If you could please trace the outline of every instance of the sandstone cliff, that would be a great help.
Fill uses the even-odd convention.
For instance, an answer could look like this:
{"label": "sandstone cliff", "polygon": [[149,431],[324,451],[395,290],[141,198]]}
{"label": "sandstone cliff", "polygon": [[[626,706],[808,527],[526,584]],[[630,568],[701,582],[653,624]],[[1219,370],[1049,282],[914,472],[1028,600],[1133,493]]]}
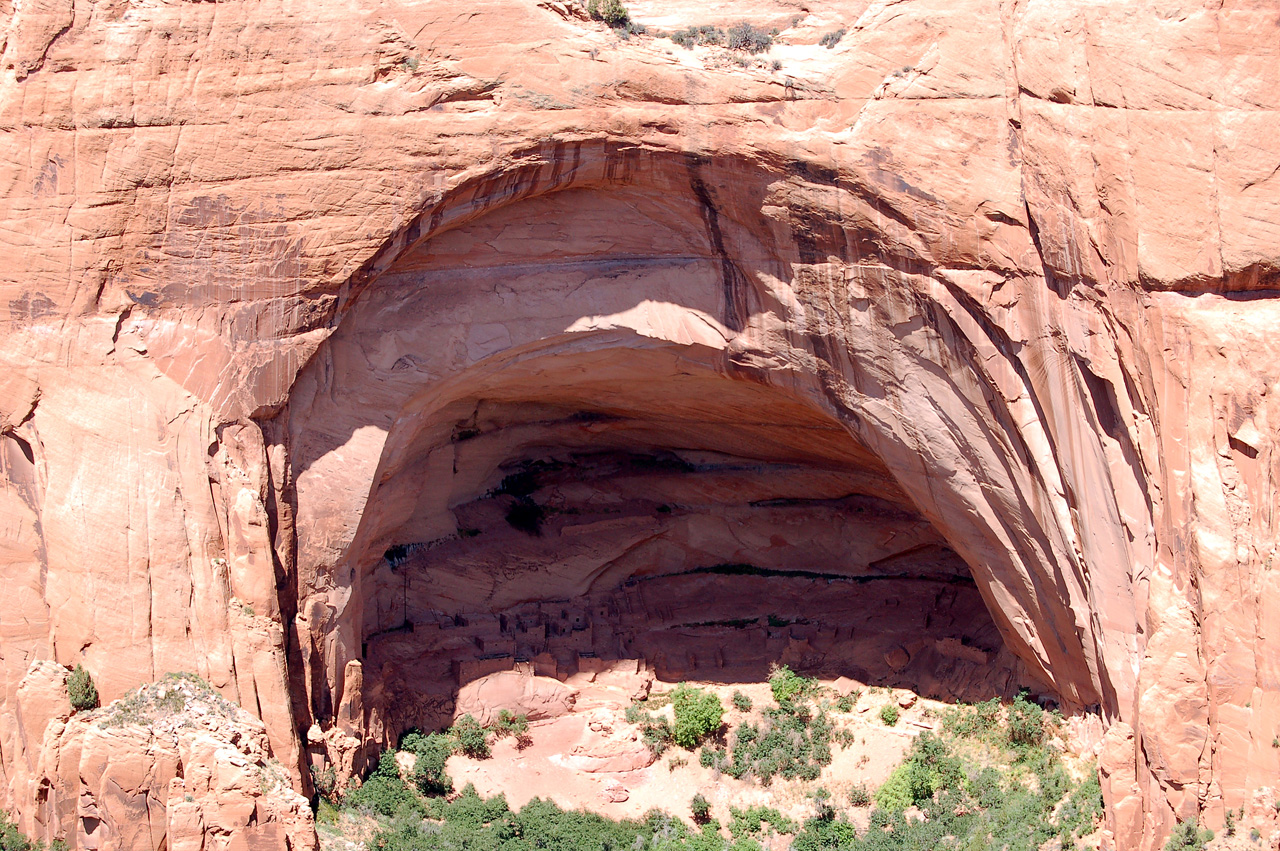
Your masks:
{"label": "sandstone cliff", "polygon": [[[0,432],[0,803],[81,848],[97,814],[41,809],[39,770],[78,723],[32,692],[32,663],[85,664],[108,702],[171,671],[193,671],[262,720],[272,753],[306,792],[308,759],[357,769],[360,754],[411,721],[443,717],[457,685],[531,652],[548,674],[603,653],[656,655],[682,619],[665,606],[693,570],[746,562],[766,577],[820,565],[852,588],[955,589],[927,604],[952,615],[909,646],[857,645],[872,629],[839,613],[813,635],[758,620],[750,657],[712,660],[696,640],[655,665],[747,667],[787,651],[816,665],[873,657],[879,677],[930,676],[937,691],[958,696],[977,679],[965,666],[1003,658],[998,689],[1033,683],[1072,711],[1096,706],[1110,725],[1102,760],[1110,827],[1120,848],[1159,846],[1177,818],[1219,823],[1280,772],[1277,652],[1266,643],[1280,617],[1275,548],[1280,226],[1277,13],[1265,0],[1094,2],[1079,0],[919,0],[630,5],[655,30],[745,20],[781,33],[761,58],[613,31],[557,0],[240,2],[0,1]],[[184,810],[147,822],[156,827],[197,818]],[[620,633],[604,629],[624,609],[636,619]],[[875,607],[898,608],[907,591],[881,594]],[[427,645],[446,670],[417,667]],[[580,612],[547,601],[590,600]]]}

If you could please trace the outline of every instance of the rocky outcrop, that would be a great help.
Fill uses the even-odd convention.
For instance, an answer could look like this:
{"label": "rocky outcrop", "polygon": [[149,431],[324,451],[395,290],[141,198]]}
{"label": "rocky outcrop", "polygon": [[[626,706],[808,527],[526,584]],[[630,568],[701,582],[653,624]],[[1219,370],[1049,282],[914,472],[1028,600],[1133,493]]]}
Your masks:
{"label": "rocky outcrop", "polygon": [[[256,717],[218,697],[207,684],[192,676],[168,676],[161,683],[145,686],[101,709],[72,715],[65,686],[66,671],[52,662],[35,662],[19,688],[22,719],[29,732],[42,731],[31,751],[19,754],[15,763],[21,782],[15,784],[21,828],[33,837],[49,841],[61,839],[71,847],[91,849],[184,849],[190,851],[238,848],[294,850],[315,848],[314,826],[308,801],[291,788],[291,777],[270,754],[265,727]],[[33,710],[50,715],[41,727]]]}
{"label": "rocky outcrop", "polygon": [[[57,718],[45,686],[23,681],[33,662],[84,663],[109,702],[170,671],[193,671],[260,718],[291,785],[308,791],[307,759],[350,770],[412,719],[449,718],[459,686],[522,660],[557,678],[604,661],[643,658],[660,672],[757,665],[770,656],[837,669],[895,600],[922,615],[911,639],[876,648],[871,678],[961,693],[985,660],[1002,660],[1003,686],[1032,685],[1071,711],[1096,706],[1113,726],[1102,742],[1110,828],[1119,847],[1156,848],[1178,818],[1221,824],[1224,811],[1266,799],[1280,765],[1274,660],[1277,367],[1269,354],[1280,326],[1274,9],[1255,3],[928,0],[723,4],[716,13],[656,0],[632,6],[654,28],[750,21],[781,32],[767,59],[612,32],[557,0],[479,0],[469,6],[389,0],[202,4],[68,0],[0,6],[0,178],[0,576],[11,599],[0,616],[0,798],[37,832],[88,848],[83,813],[38,804],[41,759],[83,722]],[[748,573],[762,587],[727,613],[678,617],[663,590]],[[808,625],[770,607],[802,592],[815,581],[877,603],[857,622],[833,600]],[[77,746],[137,762],[150,739],[84,729]],[[221,812],[181,808],[138,824],[216,836]],[[127,782],[129,806],[170,810],[170,786]],[[742,630],[742,658],[708,656],[706,631]],[[426,645],[445,653],[438,676],[416,667]],[[624,612],[633,621],[615,634],[595,628]],[[574,621],[571,599],[605,607]],[[171,744],[156,766],[186,758]]]}

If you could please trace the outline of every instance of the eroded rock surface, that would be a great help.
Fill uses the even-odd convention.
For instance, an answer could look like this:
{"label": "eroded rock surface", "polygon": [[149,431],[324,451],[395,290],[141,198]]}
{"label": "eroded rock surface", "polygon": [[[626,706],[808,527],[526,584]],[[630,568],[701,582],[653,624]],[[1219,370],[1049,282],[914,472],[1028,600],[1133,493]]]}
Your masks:
{"label": "eroded rock surface", "polygon": [[19,755],[18,766],[28,763],[29,771],[15,790],[18,795],[19,826],[31,836],[44,840],[63,839],[70,846],[89,849],[183,849],[189,851],[241,848],[262,849],[315,849],[314,824],[307,799],[293,789],[290,773],[271,757],[265,727],[258,718],[221,698],[198,678],[173,676],[135,691],[99,710],[71,714],[65,685],[66,671],[52,662],[35,662],[19,688],[24,721],[32,723],[30,697],[41,692],[43,710],[56,712],[43,727],[43,739],[33,753]]}
{"label": "eroded rock surface", "polygon": [[[740,63],[721,49],[616,34],[558,0],[480,0],[469,5],[389,0],[192,4],[54,0],[0,6],[0,483],[0,801],[43,835],[90,848],[84,812],[39,804],[41,765],[75,748],[107,748],[96,765],[177,765],[181,748],[95,732],[50,703],[57,684],[24,682],[33,663],[85,664],[108,702],[171,671],[193,671],[262,719],[272,754],[304,794],[312,764],[348,775],[410,720],[449,715],[456,690],[479,675],[526,665],[566,679],[601,661],[638,660],[669,677],[789,660],[953,696],[1032,685],[1072,710],[1097,706],[1112,726],[1099,743],[1115,845],[1154,849],[1178,818],[1221,824],[1224,810],[1268,800],[1280,769],[1280,697],[1267,638],[1280,618],[1275,536],[1280,226],[1277,23],[1271,3],[924,0],[704,5],[636,0],[633,15],[657,28],[748,20],[781,33],[769,55]],[[117,804],[156,812],[128,829],[214,838],[221,814],[172,806],[171,787],[146,781]],[[892,596],[910,637],[883,629]],[[693,595],[707,615],[678,610]]]}

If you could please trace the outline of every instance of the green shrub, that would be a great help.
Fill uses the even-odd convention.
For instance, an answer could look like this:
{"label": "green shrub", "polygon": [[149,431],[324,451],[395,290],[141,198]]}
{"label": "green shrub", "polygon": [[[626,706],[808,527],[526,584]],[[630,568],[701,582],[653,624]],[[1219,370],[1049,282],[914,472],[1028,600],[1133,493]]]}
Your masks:
{"label": "green shrub", "polygon": [[891,727],[896,725],[900,716],[899,708],[893,702],[883,705],[880,711],[879,716],[884,724]]}
{"label": "green shrub", "polygon": [[616,29],[626,27],[630,22],[629,10],[618,0],[588,0],[587,9],[589,16],[594,20],[602,21],[611,27]]}
{"label": "green shrub", "polygon": [[829,791],[822,787],[820,787],[811,793],[810,798],[815,806],[815,818],[822,821],[830,821],[834,819],[836,815],[836,811]]}
{"label": "green shrub", "polygon": [[910,769],[904,764],[896,768],[877,791],[874,796],[877,807],[891,813],[901,812],[913,803],[910,781]]}
{"label": "green shrub", "polygon": [[626,722],[640,726],[642,735],[642,740],[655,756],[660,756],[669,748],[673,741],[673,732],[671,724],[664,718],[642,710],[634,704],[626,709],[625,716]]}
{"label": "green shrub", "polygon": [[449,736],[438,733],[432,733],[424,737],[420,736],[412,743],[415,756],[415,763],[412,780],[421,792],[430,795],[442,795],[453,791],[453,782],[446,769],[448,759],[454,749],[454,743]]}
{"label": "green shrub", "polygon": [[968,707],[961,705],[949,710],[943,717],[943,731],[953,735],[964,737],[987,737],[997,728],[1002,709],[998,697]]}
{"label": "green shrub", "polygon": [[870,793],[863,784],[858,784],[851,788],[849,795],[849,799],[851,806],[860,808],[870,806],[872,802],[872,797]]}
{"label": "green shrub", "polygon": [[1007,734],[1010,743],[1015,746],[1033,746],[1041,744],[1045,739],[1043,709],[1027,700],[1025,692],[1019,695],[1007,709]]}
{"label": "green shrub", "polygon": [[739,690],[735,690],[732,696],[731,701],[734,707],[739,711],[746,712],[751,710],[753,704],[750,698],[745,694]]}
{"label": "green shrub", "polygon": [[805,823],[803,831],[797,835],[791,845],[791,851],[835,851],[835,849],[879,849],[883,847],[900,847],[896,845],[885,845],[895,841],[896,834],[887,834],[880,830],[873,832],[869,831],[864,842],[859,842],[854,826],[847,822],[831,819],[814,818]]}
{"label": "green shrub", "polygon": [[710,821],[710,805],[707,799],[700,793],[696,793],[691,801],[690,808],[693,821],[698,824],[705,824]]}
{"label": "green shrub", "polygon": [[674,741],[679,746],[688,749],[692,749],[721,727],[724,710],[719,698],[710,692],[688,686],[682,683],[671,694],[674,713],[674,728],[672,732]]}
{"label": "green shrub", "polygon": [[789,704],[809,695],[817,685],[815,680],[803,677],[795,673],[786,664],[772,668],[769,682],[775,701],[781,705]]}
{"label": "green shrub", "polygon": [[504,709],[499,712],[498,720],[492,726],[496,738],[511,736],[515,738],[518,749],[522,750],[530,744],[529,727],[527,716],[523,714],[513,714],[508,710]]}
{"label": "green shrub", "polygon": [[333,767],[329,766],[322,770],[313,765],[309,768],[316,793],[323,799],[331,799],[334,794],[336,785],[336,774]]}
{"label": "green shrub", "polygon": [[668,38],[687,49],[691,49],[696,45],[707,45],[714,46],[723,45],[726,40],[725,32],[721,29],[709,25],[697,26],[691,26],[684,30],[679,30],[670,34]]}
{"label": "green shrub", "polygon": [[798,826],[795,822],[774,808],[756,805],[742,809],[730,807],[731,821],[728,829],[735,840],[761,834],[766,822],[775,833],[792,834],[797,832]]}
{"label": "green shrub", "polygon": [[401,778],[394,751],[388,750],[382,753],[374,770],[359,787],[343,796],[343,805],[362,811],[390,817],[402,813],[421,813],[421,802]]}
{"label": "green shrub", "polygon": [[450,732],[454,740],[457,751],[474,759],[488,759],[491,755],[487,739],[487,733],[475,718],[469,714],[465,714],[460,718],[456,720]]}
{"label": "green shrub", "polygon": [[848,695],[839,697],[836,702],[835,707],[839,712],[846,713],[852,712],[861,694],[860,690],[856,690]]}
{"label": "green shrub", "polygon": [[77,711],[85,711],[97,708],[99,704],[99,696],[96,688],[89,674],[81,664],[77,664],[66,682],[72,708]]}
{"label": "green shrub", "polygon": [[1214,836],[1213,832],[1207,829],[1198,830],[1195,821],[1184,821],[1177,824],[1165,847],[1165,851],[1202,851],[1207,843],[1213,840]]}
{"label": "green shrub", "polygon": [[503,795],[483,800],[469,783],[455,800],[433,799],[427,814],[432,821],[424,823],[421,818],[399,817],[382,826],[365,846],[380,851],[437,851],[442,848],[472,851],[536,851],[541,848],[562,851],[630,851],[635,848],[669,851],[683,847],[697,851],[723,851],[724,844],[712,822],[698,834],[691,831],[678,819],[653,811],[641,820],[613,820],[583,811],[565,812],[552,802],[535,798],[517,812],[511,812]]}
{"label": "green shrub", "polygon": [[820,713],[811,719],[807,714],[790,712],[784,707],[768,710],[762,728],[752,724],[741,724],[735,732],[731,760],[719,767],[722,771],[738,779],[753,777],[767,786],[777,774],[789,779],[815,780],[819,777],[823,766],[830,764],[832,757],[830,745],[832,727],[826,716]]}

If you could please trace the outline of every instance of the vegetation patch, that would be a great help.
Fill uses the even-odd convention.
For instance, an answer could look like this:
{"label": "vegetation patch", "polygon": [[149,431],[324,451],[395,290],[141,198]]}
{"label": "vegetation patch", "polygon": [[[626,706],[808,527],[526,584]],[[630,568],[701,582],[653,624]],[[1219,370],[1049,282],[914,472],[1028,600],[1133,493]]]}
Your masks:
{"label": "vegetation patch", "polygon": [[163,721],[177,729],[195,726],[196,718],[186,716],[186,711],[192,704],[199,705],[199,715],[231,720],[240,709],[237,705],[222,698],[210,684],[197,675],[186,672],[168,673],[157,682],[144,685],[109,705],[97,719],[97,724],[104,729],[130,725],[147,726]]}
{"label": "vegetation patch", "polygon": [[735,25],[728,30],[727,45],[731,50],[742,51],[752,54],[756,54],[767,51],[771,48],[777,31],[766,31],[746,22],[742,22]]}
{"label": "vegetation patch", "polygon": [[[1061,719],[1023,696],[1004,707],[995,701],[948,710],[937,732],[922,732],[883,785],[873,792],[861,784],[838,796],[821,787],[808,793],[813,815],[801,822],[770,806],[729,807],[730,822],[723,826],[712,817],[710,800],[699,792],[688,803],[693,826],[655,810],[641,819],[613,821],[587,812],[566,812],[553,803],[536,799],[514,812],[502,795],[484,800],[470,785],[455,795],[444,767],[449,754],[459,751],[466,736],[520,735],[521,719],[502,715],[488,732],[464,718],[446,733],[408,734],[400,745],[416,754],[415,768],[406,782],[393,755],[385,753],[363,786],[347,795],[341,805],[374,815],[378,828],[366,848],[408,851],[420,849],[614,851],[693,849],[700,851],[752,851],[789,845],[793,851],[893,851],[911,849],[1031,851],[1086,848],[1101,819],[1101,792],[1089,765],[1070,770],[1057,746]],[[626,715],[664,748],[700,741],[699,762],[722,773],[767,784],[775,777],[816,780],[830,760],[834,726],[826,714],[828,703],[815,682],[779,667],[770,678],[778,704],[725,737],[721,730],[723,708],[715,694],[683,683],[669,694],[674,722],[633,704]],[[1193,824],[1180,827],[1167,848],[1182,851],[1203,847],[1206,835]],[[870,814],[854,817],[854,810],[871,808]],[[668,767],[687,764],[680,755]]]}
{"label": "vegetation patch", "polygon": [[803,677],[795,673],[786,665],[773,667],[769,682],[775,700],[781,706],[792,704],[798,700],[809,696],[815,692],[817,687],[816,680]]}
{"label": "vegetation patch", "polygon": [[672,736],[675,744],[687,749],[693,749],[708,737],[719,730],[722,724],[724,709],[718,697],[711,693],[682,683],[672,692],[672,701],[674,712],[674,721]]}
{"label": "vegetation patch", "polygon": [[672,725],[666,718],[655,715],[637,706],[633,705],[626,710],[625,720],[629,723],[638,725],[641,729],[643,742],[655,756],[660,756],[674,743],[674,731]]}
{"label": "vegetation patch", "polygon": [[722,46],[726,44],[727,38],[725,31],[717,27],[708,25],[691,26],[683,30],[678,30],[668,35],[672,41],[687,49],[691,49],[696,46]]}
{"label": "vegetation patch", "polygon": [[801,700],[813,690],[813,681],[798,676],[786,668],[779,668],[770,684],[777,683],[775,694],[784,696],[777,707],[766,709],[761,724],[743,723],[733,732],[731,749],[710,751],[704,747],[701,757],[702,764],[738,779],[752,778],[768,786],[777,775],[787,779],[815,780],[832,760],[831,741],[833,737],[833,725],[822,710],[816,711]]}
{"label": "vegetation patch", "polygon": [[98,692],[88,672],[78,663],[66,682],[72,708],[76,711],[88,711],[99,707],[99,697]]}
{"label": "vegetation patch", "polygon": [[67,845],[61,840],[56,840],[49,845],[28,838],[20,832],[16,825],[11,822],[7,814],[0,809],[0,851],[55,851],[66,851]]}
{"label": "vegetation patch", "polygon": [[845,27],[840,29],[824,34],[819,41],[820,45],[829,49],[834,48],[843,38],[846,33]]}

